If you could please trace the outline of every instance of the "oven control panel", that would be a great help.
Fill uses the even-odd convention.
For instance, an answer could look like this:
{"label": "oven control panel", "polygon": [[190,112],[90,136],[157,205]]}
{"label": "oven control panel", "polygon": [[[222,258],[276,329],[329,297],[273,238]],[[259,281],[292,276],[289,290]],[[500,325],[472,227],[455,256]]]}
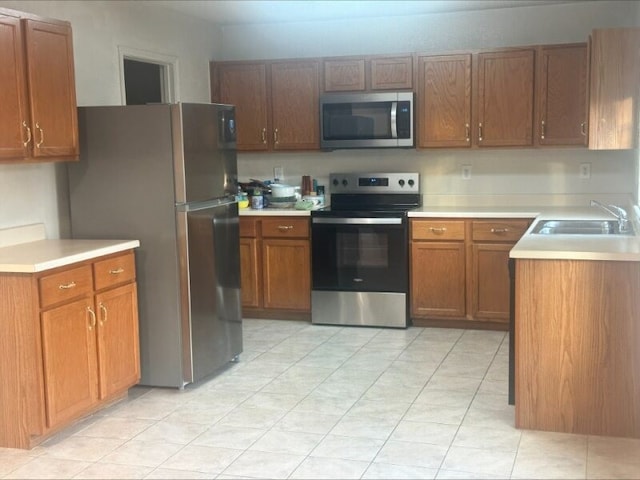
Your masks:
{"label": "oven control panel", "polygon": [[331,193],[420,193],[419,177],[419,173],[331,173],[329,178]]}

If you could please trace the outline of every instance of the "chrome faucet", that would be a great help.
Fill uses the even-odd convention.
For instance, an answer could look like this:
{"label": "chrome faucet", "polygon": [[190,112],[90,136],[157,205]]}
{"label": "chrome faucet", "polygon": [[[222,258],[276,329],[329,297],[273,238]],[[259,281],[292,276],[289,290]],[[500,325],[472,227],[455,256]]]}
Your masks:
{"label": "chrome faucet", "polygon": [[627,212],[621,207],[614,205],[605,205],[595,200],[590,200],[590,206],[597,206],[616,217],[618,221],[619,230],[622,234],[622,232],[627,232],[629,227],[628,222]]}

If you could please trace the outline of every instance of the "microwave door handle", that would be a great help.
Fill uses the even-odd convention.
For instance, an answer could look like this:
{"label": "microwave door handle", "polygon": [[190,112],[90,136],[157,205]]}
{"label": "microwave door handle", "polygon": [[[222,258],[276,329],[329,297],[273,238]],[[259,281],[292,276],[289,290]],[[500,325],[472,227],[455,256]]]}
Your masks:
{"label": "microwave door handle", "polygon": [[397,129],[397,106],[398,102],[394,100],[391,104],[390,120],[391,122],[391,138],[396,139],[398,138]]}

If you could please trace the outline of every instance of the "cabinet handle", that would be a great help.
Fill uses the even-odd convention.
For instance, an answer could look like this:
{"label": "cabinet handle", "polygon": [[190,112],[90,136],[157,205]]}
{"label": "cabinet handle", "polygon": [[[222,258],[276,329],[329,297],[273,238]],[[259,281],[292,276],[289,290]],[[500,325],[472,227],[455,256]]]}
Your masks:
{"label": "cabinet handle", "polygon": [[506,233],[510,230],[507,228],[491,228],[490,231],[492,233]]}
{"label": "cabinet handle", "polygon": [[470,142],[470,127],[469,123],[466,123],[465,126],[465,132],[466,142]]}
{"label": "cabinet handle", "polygon": [[41,146],[44,142],[44,133],[42,128],[40,127],[38,122],[36,122],[35,127],[39,130],[40,134],[40,142],[36,143],[36,147],[38,148],[42,147]]}
{"label": "cabinet handle", "polygon": [[99,304],[99,307],[102,313],[103,313],[102,317],[103,317],[101,321],[100,320],[100,325],[102,325],[107,322],[107,309],[103,303],[101,301]]}
{"label": "cabinet handle", "polygon": [[478,125],[478,132],[479,136],[478,138],[479,142],[483,141],[483,133],[482,129],[483,127],[481,121]]}
{"label": "cabinet handle", "polygon": [[109,270],[109,274],[116,275],[124,272],[124,269],[122,267],[118,267],[120,268]]}
{"label": "cabinet handle", "polygon": [[265,144],[267,143],[266,134],[266,128],[263,128],[261,134],[261,139],[263,144]]}
{"label": "cabinet handle", "polygon": [[21,123],[26,130],[27,134],[27,140],[23,142],[23,146],[25,147],[30,143],[32,139],[31,130],[28,126],[25,120]]}
{"label": "cabinet handle", "polygon": [[278,141],[278,130],[277,127],[274,131],[274,143],[276,144],[280,143]]}
{"label": "cabinet handle", "polygon": [[542,120],[541,123],[541,139],[545,140],[546,130],[546,124],[544,120]]}
{"label": "cabinet handle", "polygon": [[61,290],[64,290],[74,288],[76,285],[77,284],[73,281],[70,282],[66,284],[61,284],[57,287]]}
{"label": "cabinet handle", "polygon": [[293,225],[279,225],[278,228],[281,231],[285,231],[292,230],[294,228]]}
{"label": "cabinet handle", "polygon": [[435,234],[439,234],[443,233],[447,230],[446,227],[430,227],[430,230]]}
{"label": "cabinet handle", "polygon": [[586,122],[582,122],[581,125],[581,134],[584,136],[586,136]]}
{"label": "cabinet handle", "polygon": [[91,322],[89,324],[89,330],[92,330],[96,325],[96,315],[92,308],[89,305],[88,307],[87,305],[86,310],[89,314],[91,318]]}

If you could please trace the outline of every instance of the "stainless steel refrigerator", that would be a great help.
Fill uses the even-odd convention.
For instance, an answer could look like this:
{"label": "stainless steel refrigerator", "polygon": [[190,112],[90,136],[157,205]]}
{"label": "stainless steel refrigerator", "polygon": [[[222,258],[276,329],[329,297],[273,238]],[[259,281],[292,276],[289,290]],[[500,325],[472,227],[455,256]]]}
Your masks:
{"label": "stainless steel refrigerator", "polygon": [[90,238],[139,239],[141,244],[136,253],[140,327],[141,385],[181,387],[211,375],[242,352],[242,323],[240,297],[239,226],[237,201],[237,170],[234,107],[229,105],[180,103],[169,105],[83,107],[78,109],[81,153],[79,162],[68,166],[71,228],[73,238]]}

